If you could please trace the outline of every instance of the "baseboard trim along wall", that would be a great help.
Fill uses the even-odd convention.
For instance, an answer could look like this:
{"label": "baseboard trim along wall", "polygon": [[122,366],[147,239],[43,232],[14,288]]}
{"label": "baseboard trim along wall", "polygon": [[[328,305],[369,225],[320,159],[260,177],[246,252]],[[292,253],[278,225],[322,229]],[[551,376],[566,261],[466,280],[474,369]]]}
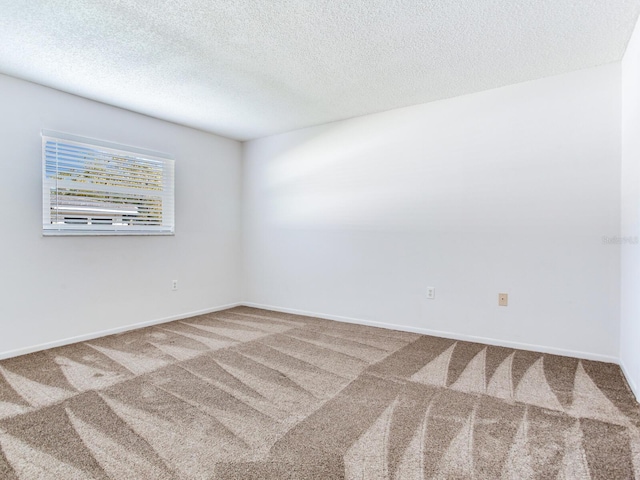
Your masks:
{"label": "baseboard trim along wall", "polygon": [[235,303],[218,306],[205,309],[147,321],[110,329],[100,331],[37,345],[4,352],[0,352],[0,360],[14,357],[48,349],[86,341],[115,334],[159,324],[223,310],[242,305],[245,303],[239,302]]}
{"label": "baseboard trim along wall", "polygon": [[623,361],[619,360],[619,364],[624,375],[631,390],[635,396],[637,401],[640,402],[640,391],[634,381],[632,377],[628,372]]}
{"label": "baseboard trim along wall", "polygon": [[514,342],[491,338],[471,336],[450,332],[434,330],[388,323],[320,313],[268,305],[257,304],[250,302],[242,302],[242,305],[256,308],[300,315],[314,317],[343,322],[377,327],[395,330],[421,334],[472,342],[481,343],[497,346],[519,349],[591,360],[620,364],[619,359],[613,356],[604,355],[537,345]]}
{"label": "baseboard trim along wall", "polygon": [[250,302],[236,302],[200,310],[128,325],[37,345],[4,352],[0,352],[0,360],[85,341],[159,324],[223,310],[239,306],[246,306],[279,312],[326,319],[336,321],[428,335],[505,347],[579,358],[619,364],[634,395],[640,400],[640,392],[629,376],[622,362],[616,357],[566,349],[561,349],[539,345],[535,345],[490,338],[465,335],[449,332],[361,319],[321,313]]}

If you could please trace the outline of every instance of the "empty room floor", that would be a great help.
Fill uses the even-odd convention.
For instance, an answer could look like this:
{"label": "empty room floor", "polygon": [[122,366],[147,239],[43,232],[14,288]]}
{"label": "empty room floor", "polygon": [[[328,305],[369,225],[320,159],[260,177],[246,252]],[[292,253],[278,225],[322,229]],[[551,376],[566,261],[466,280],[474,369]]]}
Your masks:
{"label": "empty room floor", "polygon": [[0,477],[4,479],[410,479],[449,478],[504,479],[626,479],[640,477],[640,409],[617,365],[479,344],[249,308],[240,307],[0,361]]}

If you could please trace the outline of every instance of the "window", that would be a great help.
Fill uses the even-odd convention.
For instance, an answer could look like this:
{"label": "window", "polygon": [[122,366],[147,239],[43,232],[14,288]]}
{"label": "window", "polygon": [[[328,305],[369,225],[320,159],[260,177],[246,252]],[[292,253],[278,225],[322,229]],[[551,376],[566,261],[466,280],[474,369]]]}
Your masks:
{"label": "window", "polygon": [[43,131],[43,235],[170,235],[174,233],[174,160],[165,155],[69,135]]}

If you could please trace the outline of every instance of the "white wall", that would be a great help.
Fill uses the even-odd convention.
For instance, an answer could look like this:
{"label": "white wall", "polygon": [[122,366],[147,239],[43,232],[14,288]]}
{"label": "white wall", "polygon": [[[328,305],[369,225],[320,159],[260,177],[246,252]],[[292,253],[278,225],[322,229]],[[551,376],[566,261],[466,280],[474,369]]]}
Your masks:
{"label": "white wall", "polygon": [[[0,202],[3,220],[0,225],[0,357],[39,345],[216,307],[240,301],[239,255],[241,143],[87,100],[6,76],[0,75],[0,143],[2,151],[0,185]],[[41,148],[40,130],[44,128],[169,153],[176,157],[176,236],[166,237],[42,237]],[[179,280],[179,291],[170,291],[172,278]]]}
{"label": "white wall", "polygon": [[636,28],[628,46],[622,65],[622,221],[621,238],[628,243],[621,245],[621,330],[620,355],[621,363],[626,372],[628,380],[640,400],[640,245],[633,242],[640,237],[640,23]]}
{"label": "white wall", "polygon": [[[215,308],[240,301],[331,316],[373,321],[404,328],[578,355],[592,358],[617,359],[619,344],[628,373],[638,382],[640,371],[637,291],[640,247],[604,245],[601,237],[620,235],[620,173],[621,117],[623,132],[637,132],[640,111],[637,31],[623,64],[624,109],[620,104],[621,66],[614,64],[452,99],[339,122],[249,142],[241,164],[242,146],[237,142],[97,103],[1,75],[0,144],[3,150],[0,204],[6,206],[0,234],[0,357],[45,344]],[[176,158],[176,237],[41,237],[41,128],[56,130],[174,154]],[[640,169],[637,134],[623,137],[623,235],[637,235]],[[618,334],[621,257],[622,261],[622,342]],[[497,292],[510,293],[510,307],[497,307]],[[425,287],[436,286],[436,300],[426,300]],[[178,278],[181,289],[170,292],[170,281]],[[241,190],[244,235],[240,246]],[[244,292],[240,293],[239,265],[243,267]]]}
{"label": "white wall", "polygon": [[[497,344],[528,345],[535,349],[617,361],[619,344],[620,247],[603,244],[603,237],[620,235],[620,64],[612,64],[452,99],[348,120],[245,143],[243,197],[244,301],[259,305],[382,323],[408,329],[430,331],[461,338],[482,338]],[[498,292],[509,292],[509,307],[497,307]],[[436,287],[436,300],[426,300],[426,286]]]}

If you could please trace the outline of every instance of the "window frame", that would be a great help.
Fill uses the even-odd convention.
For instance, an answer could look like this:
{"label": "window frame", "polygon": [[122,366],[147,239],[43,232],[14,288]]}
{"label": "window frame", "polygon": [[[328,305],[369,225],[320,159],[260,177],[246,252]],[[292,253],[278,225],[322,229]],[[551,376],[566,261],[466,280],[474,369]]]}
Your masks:
{"label": "window frame", "polygon": [[[172,155],[96,139],[47,130],[42,130],[41,170],[42,192],[42,236],[175,236],[175,160]],[[129,160],[138,158],[142,161],[154,162],[162,167],[162,189],[158,193],[161,203],[162,220],[160,225],[136,224],[128,217],[129,223],[109,224],[104,222],[108,218],[90,217],[90,211],[86,217],[76,214],[69,215],[69,219],[75,219],[75,222],[52,224],[51,203],[52,189],[57,187],[58,178],[53,188],[47,169],[47,143],[52,141],[72,146],[77,146],[91,149],[115,158]],[[104,191],[111,195],[118,195],[118,187],[112,186],[97,187],[89,182],[85,190],[96,192]],[[118,210],[110,221],[119,216],[131,217]],[[152,190],[140,189],[141,195]],[[56,158],[56,165],[60,160]]]}

